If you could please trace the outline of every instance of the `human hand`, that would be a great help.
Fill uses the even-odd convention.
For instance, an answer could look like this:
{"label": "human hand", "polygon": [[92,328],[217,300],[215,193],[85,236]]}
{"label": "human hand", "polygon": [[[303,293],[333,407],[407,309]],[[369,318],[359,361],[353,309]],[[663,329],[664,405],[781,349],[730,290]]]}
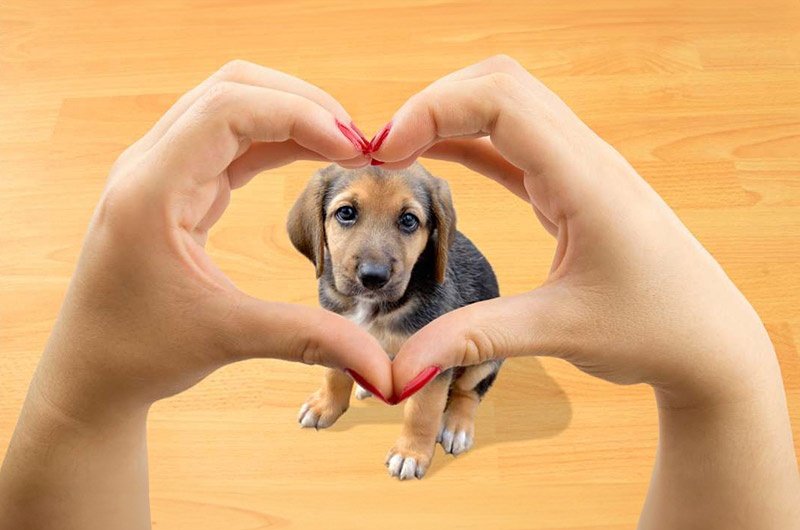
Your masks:
{"label": "human hand", "polygon": [[391,397],[391,365],[376,340],[344,318],[323,310],[255,299],[238,290],[203,251],[208,232],[228,206],[231,190],[245,185],[256,173],[301,159],[334,161],[353,168],[370,162],[352,131],[341,123],[352,123],[342,106],[321,89],[285,74],[238,60],[226,66],[180,99],[143,138],[130,147],[116,162],[88,232],[74,278],[32,387],[75,416],[86,416],[145,405],[188,388],[224,364],[252,357],[271,357],[352,370],[374,384],[380,392]]}
{"label": "human hand", "polygon": [[543,285],[526,293],[473,304],[444,315],[420,330],[403,345],[393,363],[394,388],[408,397],[441,369],[519,355],[549,355],[565,359],[589,374],[620,384],[647,383],[655,387],[661,429],[656,462],[639,528],[798,528],[800,517],[800,482],[780,370],[769,337],[754,310],[717,264],[655,192],[618,153],[583,124],[560,99],[510,58],[497,57],[448,75],[406,101],[382,134],[383,143],[370,154],[390,167],[404,167],[420,156],[456,161],[503,184],[530,205],[543,227],[558,239],[550,274]]}
{"label": "human hand", "polygon": [[394,361],[393,371],[396,393],[427,368],[475,364],[491,359],[520,355],[549,355],[564,358],[588,373],[616,383],[648,383],[659,389],[663,402],[679,406],[711,400],[740,398],[762,379],[775,374],[774,354],[769,338],[755,312],[718,265],[655,192],[616,151],[581,122],[560,99],[513,60],[499,56],[443,77],[409,100],[396,113],[382,144],[372,155],[390,167],[405,167],[420,155],[459,162],[494,179],[530,204],[543,227],[559,240],[547,282],[533,291],[468,306],[439,318],[408,340]]}

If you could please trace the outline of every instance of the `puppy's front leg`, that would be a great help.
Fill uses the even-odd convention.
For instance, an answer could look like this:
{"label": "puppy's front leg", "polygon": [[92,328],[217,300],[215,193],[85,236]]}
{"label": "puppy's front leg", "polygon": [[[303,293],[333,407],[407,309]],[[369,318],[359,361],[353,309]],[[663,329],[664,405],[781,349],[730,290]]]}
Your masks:
{"label": "puppy's front leg", "polygon": [[451,380],[452,371],[445,371],[408,400],[404,410],[404,419],[401,435],[387,456],[386,461],[390,475],[403,480],[423,477],[429,466],[433,455]]}
{"label": "puppy's front leg", "polygon": [[317,429],[329,427],[348,409],[353,381],[347,374],[334,369],[326,368],[322,387],[309,397],[305,404],[301,407],[298,417],[299,422],[304,429],[312,427]]}

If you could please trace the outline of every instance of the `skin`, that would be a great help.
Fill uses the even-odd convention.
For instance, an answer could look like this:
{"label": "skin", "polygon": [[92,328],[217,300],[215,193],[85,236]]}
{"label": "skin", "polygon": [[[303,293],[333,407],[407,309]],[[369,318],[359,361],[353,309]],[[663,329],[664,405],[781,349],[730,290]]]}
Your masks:
{"label": "skin", "polygon": [[209,230],[225,210],[232,190],[246,184],[256,173],[300,159],[336,161],[354,168],[366,165],[369,160],[338,130],[335,119],[350,124],[350,118],[334,99],[316,87],[282,73],[239,61],[229,64],[179,100],[149,132],[118,158],[93,218],[66,298],[33,380],[0,474],[0,529],[141,529],[150,527],[145,427],[148,409],[153,402],[185,390],[224,364],[255,357],[270,357],[356,370],[387,395],[392,394],[390,361],[375,339],[341,316],[318,309],[257,300],[236,289],[202,250]]}
{"label": "skin", "polygon": [[345,319],[319,310],[256,300],[237,290],[202,250],[207,233],[226,207],[231,189],[244,185],[255,173],[299,159],[332,160],[352,168],[367,164],[368,158],[336,129],[334,117],[347,124],[350,118],[330,96],[288,75],[239,62],[232,63],[181,99],[149,133],[118,159],[93,220],[66,300],[34,378],[0,474],[0,528],[139,529],[150,528],[145,427],[148,407],[155,401],[187,389],[223,364],[260,355],[355,369],[386,395],[396,394],[430,362],[443,367],[475,364],[494,358],[534,353],[563,357],[591,375],[622,384],[649,383],[658,401],[661,436],[651,484],[639,528],[800,529],[800,484],[782,381],[773,347],[756,313],[712,258],[657,195],[618,153],[591,132],[560,100],[510,58],[496,57],[447,76],[410,99],[395,115],[391,132],[373,156],[391,167],[405,167],[421,154],[459,162],[496,180],[531,205],[541,224],[559,241],[551,273],[545,284],[526,294],[475,304],[440,317],[405,343],[392,366],[373,338]]}
{"label": "skin", "polygon": [[390,167],[402,167],[419,154],[458,162],[499,182],[531,205],[535,215],[558,242],[549,277],[543,285],[525,294],[478,303],[444,315],[409,339],[393,361],[394,388],[402,388],[425,367],[478,364],[490,359],[533,354],[561,357],[589,374],[619,384],[647,383],[653,387],[657,399],[661,433],[654,471],[639,527],[650,529],[800,529],[800,481],[781,376],[774,349],[758,315],[713,259],[654,191],[619,154],[581,122],[560,99],[512,59],[497,56],[444,77],[407,101],[394,116],[391,132],[373,156]]}

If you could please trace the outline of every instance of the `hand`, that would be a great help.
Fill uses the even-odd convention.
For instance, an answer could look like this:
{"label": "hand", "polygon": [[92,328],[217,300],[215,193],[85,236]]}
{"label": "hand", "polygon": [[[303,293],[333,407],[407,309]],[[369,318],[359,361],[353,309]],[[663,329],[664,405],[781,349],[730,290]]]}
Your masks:
{"label": "hand", "polygon": [[478,303],[444,315],[415,334],[403,345],[393,364],[394,387],[415,389],[439,368],[480,363],[486,360],[521,355],[551,355],[565,359],[589,374],[620,384],[647,383],[654,386],[659,407],[660,437],[656,462],[639,528],[800,528],[800,482],[779,366],[768,336],[752,307],[670,209],[623,158],[576,117],[562,101],[511,59],[498,57],[450,74],[408,100],[381,135],[383,142],[371,154],[389,167],[403,167],[421,155],[455,161],[496,180],[530,204],[539,221],[558,241],[547,282],[528,293]]}
{"label": "hand", "polygon": [[373,156],[392,168],[408,165],[419,155],[459,162],[496,180],[531,205],[542,226],[558,239],[557,248],[547,282],[533,291],[464,307],[435,321],[408,340],[393,363],[395,389],[402,389],[414,376],[433,364],[443,368],[518,355],[550,355],[564,358],[590,374],[621,384],[649,383],[662,391],[662,397],[674,407],[745,396],[764,378],[775,374],[775,361],[769,338],[752,307],[665,203],[613,148],[597,136],[553,93],[510,58],[494,58],[446,76],[408,100],[394,116],[388,136]]}
{"label": "hand", "polygon": [[330,160],[353,168],[369,163],[352,132],[336,122],[351,123],[349,115],[331,96],[306,82],[267,68],[239,61],[229,64],[179,100],[148,133],[125,152],[115,164],[88,233],[74,278],[33,385],[72,416],[85,417],[128,406],[139,407],[186,389],[223,364],[253,357],[270,357],[353,370],[373,383],[384,395],[391,396],[391,364],[375,339],[347,320],[327,311],[256,299],[240,292],[203,251],[208,232],[228,206],[231,190],[244,186],[256,173],[298,160]]}

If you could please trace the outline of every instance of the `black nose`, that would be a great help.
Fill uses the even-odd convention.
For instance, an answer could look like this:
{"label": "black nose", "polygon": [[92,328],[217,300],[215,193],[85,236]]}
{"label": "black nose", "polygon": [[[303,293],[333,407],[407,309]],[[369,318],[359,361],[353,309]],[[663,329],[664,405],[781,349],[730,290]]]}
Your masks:
{"label": "black nose", "polygon": [[388,282],[390,275],[390,271],[388,266],[374,263],[363,263],[359,265],[357,272],[357,276],[359,280],[365,288],[373,290],[381,288]]}

